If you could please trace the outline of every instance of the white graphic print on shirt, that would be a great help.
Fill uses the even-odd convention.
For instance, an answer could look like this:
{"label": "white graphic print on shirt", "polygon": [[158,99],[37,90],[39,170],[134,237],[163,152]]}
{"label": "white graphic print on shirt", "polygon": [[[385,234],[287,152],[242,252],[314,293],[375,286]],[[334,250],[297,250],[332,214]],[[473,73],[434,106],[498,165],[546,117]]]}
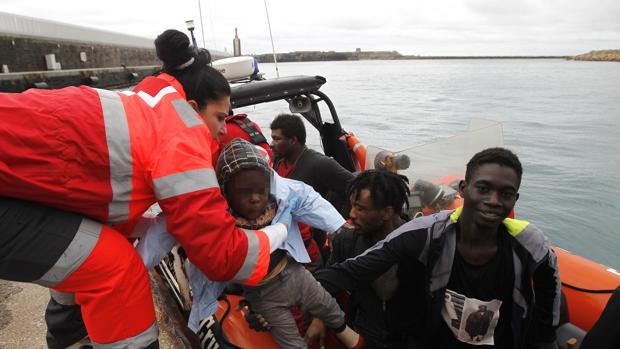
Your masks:
{"label": "white graphic print on shirt", "polygon": [[500,313],[499,311],[502,301],[496,299],[486,302],[474,298],[470,298],[448,289],[446,289],[444,305],[442,309],[442,317],[457,339],[468,344],[479,345],[494,345],[494,331],[498,321]]}

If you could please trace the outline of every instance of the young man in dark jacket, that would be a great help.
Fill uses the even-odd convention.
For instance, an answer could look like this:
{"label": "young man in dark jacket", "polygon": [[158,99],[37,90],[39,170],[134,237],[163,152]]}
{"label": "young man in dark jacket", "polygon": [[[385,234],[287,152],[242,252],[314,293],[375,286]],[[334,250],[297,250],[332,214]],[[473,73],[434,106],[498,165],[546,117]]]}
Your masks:
{"label": "young man in dark jacket", "polygon": [[[547,239],[539,229],[527,222],[507,218],[516,203],[522,174],[522,167],[516,155],[504,148],[491,148],[476,154],[468,163],[465,179],[458,184],[465,203],[462,208],[416,219],[406,223],[358,257],[320,271],[315,276],[331,293],[341,289],[355,290],[365,283],[374,280],[396,263],[415,263],[423,272],[410,274],[411,279],[426,291],[424,296],[413,299],[416,305],[410,308],[411,316],[417,318],[418,327],[413,329],[410,348],[523,348],[531,340],[539,348],[555,348],[555,328],[559,322],[560,282],[556,258]],[[482,310],[486,313],[484,317],[477,315]]]}
{"label": "young man in dark jacket", "polygon": [[[389,233],[404,224],[406,220],[401,217],[404,205],[407,201],[408,187],[401,177],[386,170],[369,170],[361,173],[352,181],[348,189],[351,206],[350,217],[353,227],[340,229],[332,243],[332,251],[328,264],[339,263],[359,255],[379,241],[384,239]],[[365,340],[365,349],[395,349],[406,348],[408,334],[413,324],[408,309],[414,305],[412,296],[414,292],[409,275],[413,272],[411,263],[403,263],[392,267],[375,281],[364,285],[349,294],[347,314],[349,321]],[[319,319],[314,319],[305,335],[307,343],[324,339],[324,327]]]}

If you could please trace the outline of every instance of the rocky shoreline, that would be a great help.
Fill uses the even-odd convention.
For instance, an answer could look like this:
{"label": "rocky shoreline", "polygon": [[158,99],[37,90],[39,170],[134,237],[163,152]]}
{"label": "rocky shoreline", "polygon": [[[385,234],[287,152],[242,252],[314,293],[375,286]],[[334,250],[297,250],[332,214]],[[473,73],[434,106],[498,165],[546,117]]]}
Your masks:
{"label": "rocky shoreline", "polygon": [[[277,62],[296,62],[319,61],[346,61],[369,60],[419,60],[442,59],[570,59],[570,56],[431,56],[409,55],[404,55],[396,51],[362,51],[348,52],[326,51],[297,51],[286,53],[276,53]],[[254,56],[260,63],[273,63],[273,54],[259,54]]]}
{"label": "rocky shoreline", "polygon": [[[590,61],[620,61],[620,50],[606,50],[592,51],[586,54],[574,56],[434,56],[404,55],[396,51],[363,51],[360,50],[352,52],[322,51],[298,51],[286,53],[276,53],[277,62],[298,62],[321,61],[345,61],[368,60],[418,60],[447,59],[560,59]],[[260,63],[273,63],[274,59],[273,54],[260,54],[254,55]]]}
{"label": "rocky shoreline", "polygon": [[571,59],[582,61],[613,61],[620,62],[620,50],[598,50],[596,51],[591,51],[585,54],[575,56]]}

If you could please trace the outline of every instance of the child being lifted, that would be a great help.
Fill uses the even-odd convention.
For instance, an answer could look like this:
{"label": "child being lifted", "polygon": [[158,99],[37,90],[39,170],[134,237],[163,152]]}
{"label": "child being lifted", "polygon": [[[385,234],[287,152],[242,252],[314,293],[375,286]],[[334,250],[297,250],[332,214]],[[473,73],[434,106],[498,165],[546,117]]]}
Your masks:
{"label": "child being lifted", "polygon": [[[297,305],[303,312],[320,319],[335,332],[340,341],[348,348],[361,348],[364,340],[345,324],[345,315],[331,296],[302,265],[310,260],[296,223],[298,221],[329,232],[334,232],[346,222],[333,207],[309,186],[301,182],[280,177],[269,166],[266,160],[253,144],[240,139],[236,139],[224,147],[218,159],[216,169],[219,184],[239,227],[252,230],[282,221],[290,227],[287,239],[281,247],[271,252],[267,275],[255,286],[243,286],[245,296],[256,312],[261,314],[269,324],[274,339],[281,348],[307,348],[306,344],[300,334],[290,309]],[[199,333],[205,319],[213,315],[217,307],[217,297],[223,291],[225,284],[208,280],[197,268],[190,264],[188,274],[194,297],[189,324],[190,328]],[[152,256],[155,250],[168,252],[175,242],[168,235],[167,240],[160,235],[165,233],[165,225],[158,231],[150,230],[143,239],[144,249],[138,246],[139,251],[149,251],[145,261],[151,267],[164,255]],[[154,249],[153,242],[159,245]]]}

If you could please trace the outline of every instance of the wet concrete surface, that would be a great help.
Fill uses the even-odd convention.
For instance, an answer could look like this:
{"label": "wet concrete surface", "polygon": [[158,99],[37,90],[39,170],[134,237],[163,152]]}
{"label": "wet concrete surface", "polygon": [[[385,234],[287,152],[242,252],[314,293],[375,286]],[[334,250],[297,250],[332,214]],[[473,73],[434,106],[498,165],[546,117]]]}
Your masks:
{"label": "wet concrete surface", "polygon": [[46,330],[46,326],[44,320],[44,311],[49,298],[49,292],[46,288],[32,284],[19,283],[0,280],[0,349],[27,348],[46,348],[45,334]]}
{"label": "wet concrete surface", "polygon": [[[44,320],[44,314],[45,308],[49,299],[49,289],[33,284],[12,282],[0,280],[0,349],[42,349],[47,348],[45,339],[46,327]],[[168,333],[160,327],[160,348],[165,349],[172,349],[176,347],[172,342]],[[163,315],[159,309],[155,309],[159,320]]]}

